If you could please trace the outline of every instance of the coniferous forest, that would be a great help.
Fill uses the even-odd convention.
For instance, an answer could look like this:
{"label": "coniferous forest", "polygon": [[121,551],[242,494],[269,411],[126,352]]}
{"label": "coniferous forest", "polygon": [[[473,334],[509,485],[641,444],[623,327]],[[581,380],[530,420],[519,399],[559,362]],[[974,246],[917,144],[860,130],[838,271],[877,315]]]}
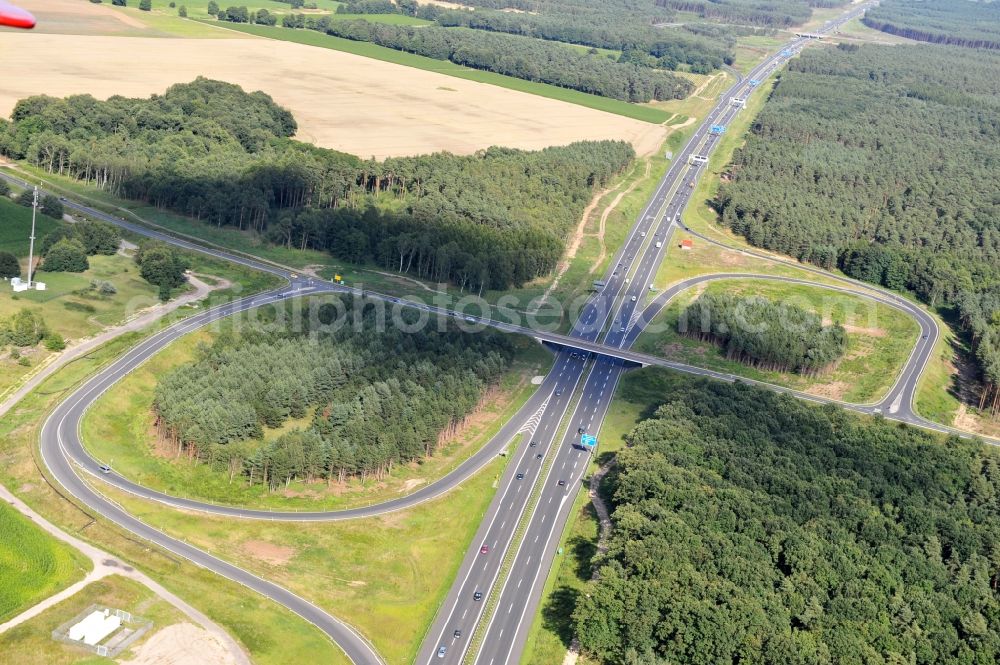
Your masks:
{"label": "coniferous forest", "polygon": [[296,123],[291,114],[262,92],[246,93],[236,85],[200,78],[189,84],[178,84],[149,99],[112,98],[101,102],[86,94],[60,99],[40,95],[17,102],[10,122],[0,120],[0,154],[27,161],[50,172],[71,176],[126,198],[144,201],[213,224],[257,232],[278,245],[323,250],[350,262],[373,261],[388,269],[409,272],[424,278],[455,283],[469,289],[506,288],[548,273],[560,258],[565,238],[595,190],[631,164],[635,154],[630,144],[620,141],[583,142],[531,152],[495,147],[466,157],[444,153],[376,162],[294,141]]}
{"label": "coniferous forest", "polygon": [[979,406],[996,413],[1000,407],[1000,196],[1000,53],[928,45],[887,47],[842,45],[837,48],[813,49],[792,60],[754,124],[745,147],[735,152],[730,181],[722,185],[715,202],[723,223],[756,245],[829,268],[839,267],[850,276],[894,289],[911,291],[933,307],[953,308],[970,335],[983,380]]}
{"label": "coniferous forest", "polygon": [[[177,451],[245,476],[249,482],[275,488],[293,479],[341,481],[349,477],[381,477],[398,464],[433,455],[441,436],[457,426],[508,368],[514,352],[507,337],[489,329],[472,335],[450,328],[441,333],[433,322],[416,332],[404,332],[394,325],[378,328],[375,308],[344,300],[341,308],[329,303],[321,305],[303,331],[293,332],[273,322],[247,326],[237,332],[221,333],[212,344],[199,347],[196,359],[163,376],[156,387],[153,406],[159,436]],[[264,427],[279,428],[290,419],[310,416],[310,425],[287,431],[269,442],[250,446],[240,444],[263,437]],[[403,310],[404,323],[415,326],[418,314]],[[341,309],[347,325],[328,328]]]}
{"label": "coniferous forest", "polygon": [[847,337],[844,329],[840,324],[824,325],[821,317],[800,307],[786,303],[777,303],[762,297],[746,297],[725,293],[704,293],[693,301],[683,312],[679,320],[682,333],[712,342],[725,349],[727,358],[741,361],[757,367],[784,372],[794,371],[806,374],[818,374],[831,366],[842,357],[847,347]]}
{"label": "coniferous forest", "polygon": [[1000,656],[1000,461],[993,449],[954,437],[943,443],[937,436],[879,419],[864,419],[832,406],[819,407],[746,385],[693,379],[647,368],[622,384],[628,400],[662,405],[627,436],[629,447],[618,454],[618,471],[610,475],[614,527],[605,553],[595,559],[599,578],[576,597],[575,626],[583,651],[602,663],[755,663],[784,664],[855,663],[974,664],[997,663]]}
{"label": "coniferous forest", "polygon": [[866,12],[862,22],[869,27],[888,33],[919,41],[975,48],[1000,49],[1000,7],[994,2],[980,2],[960,0],[885,0]]}

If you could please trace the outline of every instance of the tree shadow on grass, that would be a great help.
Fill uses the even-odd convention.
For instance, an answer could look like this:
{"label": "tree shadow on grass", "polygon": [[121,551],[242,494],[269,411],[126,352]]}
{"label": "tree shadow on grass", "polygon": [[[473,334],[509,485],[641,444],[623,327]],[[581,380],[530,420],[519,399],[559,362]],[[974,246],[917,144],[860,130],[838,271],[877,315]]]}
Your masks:
{"label": "tree shadow on grass", "polygon": [[568,648],[573,638],[575,625],[572,616],[581,593],[577,590],[565,587],[557,587],[553,591],[542,610],[542,621],[545,628],[558,636],[561,642]]}

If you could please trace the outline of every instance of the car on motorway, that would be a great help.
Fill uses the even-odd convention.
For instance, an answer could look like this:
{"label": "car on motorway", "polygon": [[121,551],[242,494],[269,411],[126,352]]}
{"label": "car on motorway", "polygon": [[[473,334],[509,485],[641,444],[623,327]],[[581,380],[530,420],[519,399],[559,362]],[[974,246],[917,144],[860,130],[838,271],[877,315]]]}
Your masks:
{"label": "car on motorway", "polygon": [[631,296],[631,302],[636,302],[637,298],[638,297],[634,296],[635,295]]}
{"label": "car on motorway", "polygon": [[111,472],[111,467],[107,465],[101,465],[98,467],[101,472],[107,474]]}
{"label": "car on motorway", "polygon": [[487,545],[483,545],[480,550],[480,554],[483,555],[487,554],[489,551],[489,546]]}
{"label": "car on motorway", "polygon": [[520,472],[516,474],[516,479],[519,480],[523,480],[525,476],[526,475],[522,472]]}
{"label": "car on motorway", "polygon": [[656,248],[661,248],[662,246],[662,242],[658,241],[657,243],[656,241]]}
{"label": "car on motorway", "polygon": [[474,602],[475,601],[481,601],[483,597],[483,593],[480,591],[475,591],[473,595]]}
{"label": "car on motorway", "polygon": [[562,392],[562,390],[560,389],[555,391],[555,396],[557,397],[561,396]]}
{"label": "car on motorway", "polygon": [[541,459],[543,458],[543,454],[541,453],[539,453],[536,455],[536,459]]}
{"label": "car on motorway", "polygon": [[578,357],[578,353],[574,352],[572,353],[571,354],[571,358],[575,359]]}
{"label": "car on motorway", "polygon": [[443,658],[445,655],[447,651],[447,647],[445,645],[441,645],[438,650],[437,655],[438,658]]}
{"label": "car on motorway", "polygon": [[577,432],[578,434],[582,434],[586,432],[586,428],[581,426],[582,427],[578,427],[578,431]]}
{"label": "car on motorway", "polygon": [[455,631],[454,629],[453,637],[457,639],[462,637],[462,632],[460,629],[456,629]]}
{"label": "car on motorway", "polygon": [[641,233],[641,237],[646,237],[646,235],[647,235],[645,231],[644,231],[642,232]]}
{"label": "car on motorway", "polygon": [[619,332],[625,332],[626,328],[623,324],[619,329]]}
{"label": "car on motorway", "polygon": [[566,481],[562,479],[560,479],[557,484],[559,485],[557,486],[564,486],[566,485]]}
{"label": "car on motorway", "polygon": [[465,319],[467,322],[474,323],[476,322],[476,319],[474,317],[470,316],[466,316]]}
{"label": "car on motorway", "polygon": [[535,447],[537,446],[537,442],[535,441],[531,441],[529,445],[529,447]]}

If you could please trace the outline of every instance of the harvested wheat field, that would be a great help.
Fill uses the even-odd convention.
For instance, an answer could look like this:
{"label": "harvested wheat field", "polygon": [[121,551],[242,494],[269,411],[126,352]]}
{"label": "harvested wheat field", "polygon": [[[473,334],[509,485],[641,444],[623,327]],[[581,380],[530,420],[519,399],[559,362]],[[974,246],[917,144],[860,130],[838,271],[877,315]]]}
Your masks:
{"label": "harvested wheat field", "polygon": [[[6,74],[0,78],[0,115],[7,117],[18,99],[39,93],[57,96],[88,93],[102,99],[113,95],[144,96],[162,92],[171,84],[189,81],[200,75],[235,83],[248,90],[263,90],[292,111],[299,124],[298,139],[361,156],[380,158],[447,151],[464,155],[492,145],[533,149],[580,140],[614,138],[630,141],[641,155],[655,151],[666,135],[664,127],[525,93],[345,53],[267,39],[195,39],[31,33],[0,31],[0,61]],[[31,72],[30,76],[11,73]]]}

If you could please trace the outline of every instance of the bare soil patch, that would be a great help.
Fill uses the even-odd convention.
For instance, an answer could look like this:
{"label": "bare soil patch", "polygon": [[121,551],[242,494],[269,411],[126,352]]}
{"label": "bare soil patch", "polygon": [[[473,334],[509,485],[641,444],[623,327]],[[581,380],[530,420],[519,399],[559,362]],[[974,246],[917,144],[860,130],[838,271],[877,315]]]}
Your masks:
{"label": "bare soil patch", "polygon": [[403,493],[407,493],[411,491],[418,486],[422,484],[426,483],[426,479],[422,478],[412,478],[414,479],[409,479],[404,482],[401,492]]}
{"label": "bare soil patch", "polygon": [[813,385],[804,391],[810,394],[833,399],[842,399],[851,387],[851,385],[843,381],[834,381],[827,383]]}
{"label": "bare soil patch", "polygon": [[281,566],[287,564],[297,552],[294,548],[257,540],[251,540],[243,543],[242,547],[246,553],[256,558],[272,565]]}
{"label": "bare soil patch", "polygon": [[[299,124],[298,139],[368,158],[425,154],[443,150],[466,155],[493,145],[533,150],[580,140],[619,139],[629,141],[639,154],[649,154],[659,147],[669,128],[534,95],[336,51],[269,39],[197,39],[99,36],[0,32],[0,58],[8,72],[31,72],[30,76],[0,76],[0,116],[8,116],[17,100],[42,93],[57,96],[88,93],[102,99],[115,95],[145,97],[201,75],[238,84],[248,90],[263,90],[293,112]],[[68,3],[87,11],[103,6],[82,2]],[[129,63],[125,66],[113,66],[108,63]]]}
{"label": "bare soil patch", "polygon": [[236,662],[231,655],[219,642],[216,637],[205,630],[190,623],[179,623],[160,629],[134,649],[135,657],[126,661],[121,661],[121,665],[231,665]]}

